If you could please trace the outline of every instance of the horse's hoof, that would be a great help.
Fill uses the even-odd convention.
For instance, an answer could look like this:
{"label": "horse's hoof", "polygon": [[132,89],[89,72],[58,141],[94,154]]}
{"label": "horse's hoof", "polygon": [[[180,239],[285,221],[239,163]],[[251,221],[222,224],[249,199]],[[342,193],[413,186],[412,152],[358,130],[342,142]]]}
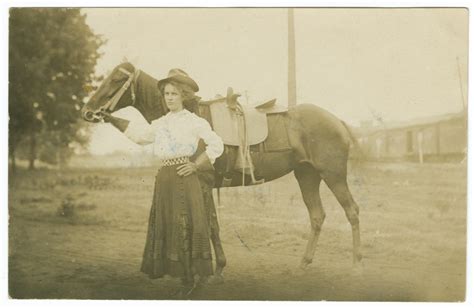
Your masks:
{"label": "horse's hoof", "polygon": [[207,284],[211,285],[215,285],[220,284],[224,282],[224,278],[222,274],[216,274],[214,275],[209,277],[207,283]]}
{"label": "horse's hoof", "polygon": [[299,267],[301,270],[305,270],[308,266],[308,265],[312,263],[312,260],[310,260],[303,258],[301,262]]}
{"label": "horse's hoof", "polygon": [[218,266],[220,265],[216,266],[216,268],[213,276],[221,276],[221,277],[223,276],[223,272],[224,266]]}
{"label": "horse's hoof", "polygon": [[358,253],[356,254],[354,254],[353,259],[353,267],[356,267],[359,266],[362,262],[361,263],[362,259],[362,254]]}

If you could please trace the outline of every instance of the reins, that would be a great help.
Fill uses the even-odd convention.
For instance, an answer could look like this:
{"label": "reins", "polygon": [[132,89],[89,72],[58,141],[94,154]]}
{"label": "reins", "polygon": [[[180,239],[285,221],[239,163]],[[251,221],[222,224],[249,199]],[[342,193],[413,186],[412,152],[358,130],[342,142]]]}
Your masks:
{"label": "reins", "polygon": [[116,106],[123,95],[128,88],[132,85],[131,89],[132,107],[135,103],[136,99],[135,88],[135,84],[140,74],[140,70],[136,70],[132,73],[123,68],[119,68],[119,71],[125,74],[129,77],[125,83],[123,85],[104,106],[102,106],[101,110],[113,112],[114,111]]}

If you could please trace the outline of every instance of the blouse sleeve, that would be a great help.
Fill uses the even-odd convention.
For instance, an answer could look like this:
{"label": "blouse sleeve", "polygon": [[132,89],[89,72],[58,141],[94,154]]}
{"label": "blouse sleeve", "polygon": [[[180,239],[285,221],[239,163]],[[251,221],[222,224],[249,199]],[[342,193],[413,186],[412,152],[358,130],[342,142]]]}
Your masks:
{"label": "blouse sleeve", "polygon": [[156,129],[156,121],[149,124],[144,120],[142,121],[130,121],[128,126],[124,133],[129,139],[136,143],[140,145],[145,145],[149,144],[154,143],[155,139]]}
{"label": "blouse sleeve", "polygon": [[196,130],[199,138],[203,139],[206,144],[206,149],[205,151],[208,157],[212,164],[215,162],[216,158],[220,157],[224,151],[224,147],[222,139],[212,130],[208,122],[204,119],[197,117],[196,118],[197,125]]}

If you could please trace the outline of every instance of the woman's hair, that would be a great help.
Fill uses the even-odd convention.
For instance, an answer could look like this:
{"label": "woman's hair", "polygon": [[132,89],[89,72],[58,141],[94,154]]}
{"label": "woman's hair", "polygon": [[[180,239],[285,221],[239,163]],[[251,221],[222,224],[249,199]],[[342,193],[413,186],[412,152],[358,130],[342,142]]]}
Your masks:
{"label": "woman's hair", "polygon": [[162,94],[164,93],[164,89],[167,84],[170,84],[174,86],[178,91],[183,99],[183,107],[191,112],[195,113],[199,113],[198,110],[198,105],[199,97],[195,95],[195,93],[190,86],[185,84],[171,80],[161,84],[163,85],[159,88]]}

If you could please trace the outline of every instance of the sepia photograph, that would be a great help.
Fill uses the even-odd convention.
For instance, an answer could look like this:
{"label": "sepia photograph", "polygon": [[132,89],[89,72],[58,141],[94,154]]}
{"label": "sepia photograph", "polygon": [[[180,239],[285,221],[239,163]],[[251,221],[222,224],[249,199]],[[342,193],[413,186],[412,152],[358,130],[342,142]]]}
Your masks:
{"label": "sepia photograph", "polygon": [[33,7],[8,6],[8,206],[6,222],[8,226],[8,296],[10,300],[37,299],[150,300],[241,301],[464,302],[466,298],[468,222],[468,104],[469,8],[457,7]]}

